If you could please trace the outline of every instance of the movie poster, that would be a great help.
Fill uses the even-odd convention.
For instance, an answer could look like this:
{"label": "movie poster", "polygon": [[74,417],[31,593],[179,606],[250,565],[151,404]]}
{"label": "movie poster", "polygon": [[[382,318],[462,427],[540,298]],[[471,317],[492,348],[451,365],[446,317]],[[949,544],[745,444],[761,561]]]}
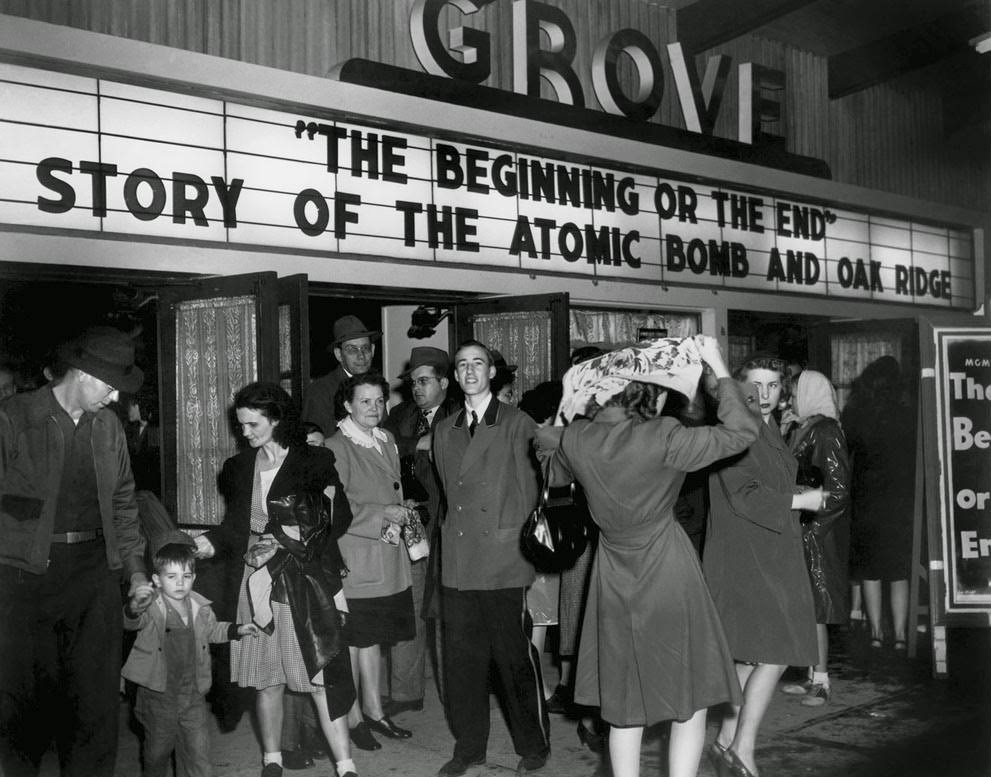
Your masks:
{"label": "movie poster", "polygon": [[941,458],[944,464],[941,514],[948,611],[966,612],[991,606],[991,330],[936,329],[936,368],[938,420]]}

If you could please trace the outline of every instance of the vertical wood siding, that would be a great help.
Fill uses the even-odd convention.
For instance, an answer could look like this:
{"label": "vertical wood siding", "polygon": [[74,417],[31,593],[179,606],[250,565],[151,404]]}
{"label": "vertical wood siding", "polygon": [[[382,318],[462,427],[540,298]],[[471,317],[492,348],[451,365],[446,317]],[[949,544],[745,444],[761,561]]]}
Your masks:
{"label": "vertical wood siding", "polygon": [[[708,55],[719,52],[732,56],[733,64],[715,132],[721,137],[737,137],[737,66],[747,60],[786,71],[782,121],[768,130],[785,136],[790,152],[827,160],[835,180],[939,202],[985,209],[991,202],[987,155],[960,154],[943,135],[941,95],[910,88],[894,80],[836,100],[829,101],[826,58],[754,36],[745,36],[696,57],[696,66],[702,75]],[[419,70],[407,27],[411,0],[105,0],[0,0],[0,12],[322,77],[343,61],[357,56]],[[665,68],[665,90],[655,122],[684,127],[665,46],[677,38],[674,10],[653,0],[544,0],[562,9],[576,26],[578,52],[575,64],[589,108],[597,108],[590,77],[592,51],[601,38],[624,27],[639,29],[656,44]],[[485,85],[508,90],[512,88],[512,3],[500,0],[463,22],[492,34],[492,74]],[[450,7],[441,24],[454,27],[465,17]],[[624,86],[634,88],[633,68],[621,61]],[[542,96],[551,97],[549,86],[542,85]]]}

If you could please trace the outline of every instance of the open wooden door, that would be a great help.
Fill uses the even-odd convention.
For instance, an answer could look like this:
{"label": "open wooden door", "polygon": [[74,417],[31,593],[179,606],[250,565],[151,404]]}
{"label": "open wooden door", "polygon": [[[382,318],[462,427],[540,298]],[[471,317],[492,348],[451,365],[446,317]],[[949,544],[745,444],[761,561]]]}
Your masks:
{"label": "open wooden door", "polygon": [[452,324],[451,350],[463,341],[472,337],[500,352],[509,364],[517,364],[516,391],[517,396],[544,381],[560,379],[569,366],[570,348],[569,325],[569,297],[567,293],[498,297],[456,304]]}
{"label": "open wooden door", "polygon": [[231,412],[232,395],[247,383],[259,380],[279,382],[295,396],[301,396],[308,374],[308,356],[305,275],[279,279],[273,271],[239,276],[203,278],[160,288],[158,316],[163,473],[163,503],[182,525],[210,526],[221,522],[224,509],[215,483],[223,461],[238,450]]}

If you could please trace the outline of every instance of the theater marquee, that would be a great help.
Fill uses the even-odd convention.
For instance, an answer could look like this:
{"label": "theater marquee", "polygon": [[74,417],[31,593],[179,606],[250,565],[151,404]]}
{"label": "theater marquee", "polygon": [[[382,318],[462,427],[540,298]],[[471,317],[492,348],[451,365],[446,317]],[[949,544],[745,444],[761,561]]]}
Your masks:
{"label": "theater marquee", "polygon": [[896,218],[780,194],[749,191],[663,172],[664,149],[658,151],[658,169],[626,169],[620,161],[561,158],[547,151],[463,142],[436,131],[413,134],[306,115],[287,104],[284,110],[268,110],[231,102],[0,63],[0,225],[283,249],[334,257],[341,254],[516,271],[529,274],[565,274],[610,279],[971,309],[975,300],[972,235],[968,227]]}

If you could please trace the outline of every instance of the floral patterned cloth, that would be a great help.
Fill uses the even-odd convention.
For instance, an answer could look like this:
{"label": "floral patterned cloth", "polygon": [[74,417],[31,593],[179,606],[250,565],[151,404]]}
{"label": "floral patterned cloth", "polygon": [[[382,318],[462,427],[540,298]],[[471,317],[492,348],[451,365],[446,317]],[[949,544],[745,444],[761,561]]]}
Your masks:
{"label": "floral patterned cloth", "polygon": [[703,369],[696,336],[686,338],[664,338],[612,351],[571,367],[563,377],[563,396],[559,406],[557,424],[568,423],[577,415],[583,414],[592,398],[601,403],[621,390],[631,381],[652,383],[678,391],[690,399],[694,398]]}

